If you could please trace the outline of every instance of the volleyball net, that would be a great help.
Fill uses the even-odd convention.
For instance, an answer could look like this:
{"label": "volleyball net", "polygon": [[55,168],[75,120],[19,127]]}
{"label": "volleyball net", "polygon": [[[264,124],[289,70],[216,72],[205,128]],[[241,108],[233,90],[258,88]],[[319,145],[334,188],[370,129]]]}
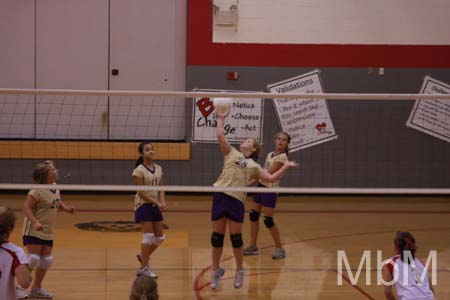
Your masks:
{"label": "volleyball net", "polygon": [[[286,131],[291,137],[289,159],[299,162],[300,166],[289,170],[281,181],[282,187],[272,190],[282,193],[450,194],[450,94],[346,94],[324,93],[272,93],[208,90],[199,90],[192,92],[49,90],[0,89],[0,190],[32,189],[31,172],[37,163],[44,160],[54,160],[60,172],[59,188],[63,190],[90,191],[135,191],[139,189],[161,189],[171,192],[211,192],[220,190],[212,186],[222,169],[223,157],[216,140],[215,128],[217,124],[213,103],[213,98],[231,98],[231,106],[224,130],[228,141],[237,148],[242,141],[248,138],[255,138],[261,142],[263,151],[257,163],[263,166],[266,155],[274,149],[273,136],[279,131]],[[163,167],[164,187],[134,187],[131,174],[138,156],[137,147],[141,141],[152,141],[155,151],[155,162]],[[224,190],[255,192],[269,191],[254,187],[219,189]]]}

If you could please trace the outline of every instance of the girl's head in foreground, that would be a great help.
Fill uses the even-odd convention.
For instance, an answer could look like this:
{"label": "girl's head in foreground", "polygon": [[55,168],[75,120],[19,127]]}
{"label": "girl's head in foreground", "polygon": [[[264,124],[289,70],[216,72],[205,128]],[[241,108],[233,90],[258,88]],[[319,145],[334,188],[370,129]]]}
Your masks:
{"label": "girl's head in foreground", "polygon": [[157,284],[154,278],[148,276],[142,275],[137,277],[133,283],[130,295],[130,300],[158,300],[159,298],[157,287]]}
{"label": "girl's head in foreground", "polygon": [[11,208],[3,207],[1,205],[0,210],[0,244],[1,244],[7,241],[10,235],[14,228],[17,218],[14,212]]}

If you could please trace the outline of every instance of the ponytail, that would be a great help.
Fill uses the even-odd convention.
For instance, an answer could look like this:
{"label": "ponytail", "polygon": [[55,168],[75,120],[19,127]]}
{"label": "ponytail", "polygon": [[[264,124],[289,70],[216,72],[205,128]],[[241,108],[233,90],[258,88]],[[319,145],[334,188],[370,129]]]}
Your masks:
{"label": "ponytail", "polygon": [[256,162],[258,159],[260,155],[261,151],[261,145],[256,139],[252,138],[251,138],[253,141],[255,150],[252,153],[250,157],[251,158]]}
{"label": "ponytail", "polygon": [[143,157],[141,156],[136,160],[135,167],[137,167],[141,164],[142,164],[143,161]]}
{"label": "ponytail", "polygon": [[[412,258],[414,259],[417,248],[415,242],[416,242],[414,237],[410,232],[406,232],[398,231],[396,234],[394,241],[394,244],[398,253],[399,253],[401,260],[404,261],[404,253],[408,253],[407,252],[411,253]],[[408,260],[407,263],[411,263]]]}

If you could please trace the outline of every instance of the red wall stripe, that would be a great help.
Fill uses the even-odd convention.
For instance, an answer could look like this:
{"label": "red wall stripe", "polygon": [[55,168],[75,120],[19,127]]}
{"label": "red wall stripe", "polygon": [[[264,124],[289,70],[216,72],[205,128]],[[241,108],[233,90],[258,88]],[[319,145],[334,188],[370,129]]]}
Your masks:
{"label": "red wall stripe", "polygon": [[283,67],[386,67],[409,68],[450,68],[450,45],[350,45],[328,44],[276,44],[212,43],[212,29],[211,0],[188,0],[188,36],[187,65],[192,66],[260,66]]}

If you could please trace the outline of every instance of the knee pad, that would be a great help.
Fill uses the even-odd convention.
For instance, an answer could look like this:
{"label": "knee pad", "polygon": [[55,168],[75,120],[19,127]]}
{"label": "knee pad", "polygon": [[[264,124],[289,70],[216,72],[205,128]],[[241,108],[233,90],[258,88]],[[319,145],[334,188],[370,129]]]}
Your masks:
{"label": "knee pad", "polygon": [[142,244],[145,244],[150,245],[154,243],[154,239],[155,239],[154,233],[144,233],[143,236],[142,240]]}
{"label": "knee pad", "polygon": [[47,255],[49,256],[41,256],[40,262],[38,267],[41,269],[47,270],[52,266],[53,262],[53,256],[51,255]]}
{"label": "knee pad", "polygon": [[234,248],[240,248],[243,244],[242,234],[238,233],[239,234],[231,234],[230,237],[233,249]]}
{"label": "knee pad", "polygon": [[213,232],[211,236],[211,245],[214,247],[223,247],[224,241],[224,234],[222,234],[217,232]]}
{"label": "knee pad", "polygon": [[258,221],[260,216],[260,212],[256,211],[252,209],[251,209],[249,213],[249,218],[251,222],[256,222]]}
{"label": "knee pad", "polygon": [[40,263],[41,257],[35,254],[29,254],[28,259],[28,268],[31,270],[35,269]]}
{"label": "knee pad", "polygon": [[264,223],[267,228],[270,228],[274,226],[275,224],[273,220],[273,217],[271,217],[265,216],[264,219]]}
{"label": "knee pad", "polygon": [[165,236],[164,234],[161,236],[154,236],[154,239],[153,244],[158,245],[159,245],[165,240]]}

